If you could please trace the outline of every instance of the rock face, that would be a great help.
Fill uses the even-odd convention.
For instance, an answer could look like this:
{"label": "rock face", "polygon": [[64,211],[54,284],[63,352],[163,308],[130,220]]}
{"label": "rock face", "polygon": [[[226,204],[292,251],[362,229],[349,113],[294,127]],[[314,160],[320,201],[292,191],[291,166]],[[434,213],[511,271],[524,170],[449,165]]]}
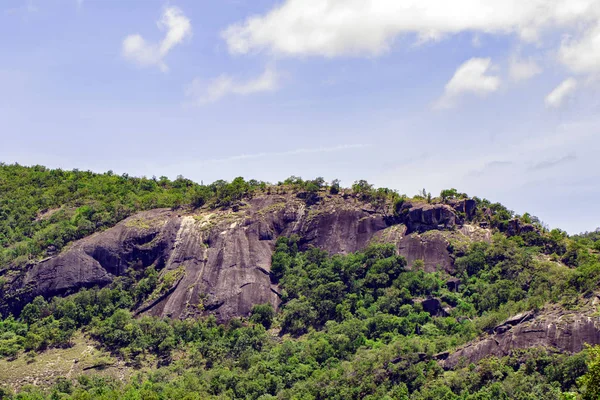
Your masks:
{"label": "rock face", "polygon": [[25,277],[23,285],[36,287],[34,293],[49,296],[68,293],[81,288],[110,283],[114,276],[122,275],[128,267],[138,264],[143,267],[155,265],[157,269],[162,269],[166,263],[181,220],[166,210],[144,212],[126,220],[105,232],[93,235],[83,240],[76,242],[59,255],[42,261],[34,266]]}
{"label": "rock face", "polygon": [[515,218],[509,221],[506,232],[507,236],[514,236],[531,232],[537,232],[536,227],[531,224],[523,224],[520,220]]}
{"label": "rock face", "polygon": [[456,200],[451,202],[450,205],[458,212],[464,214],[467,219],[472,219],[475,215],[477,204],[475,200],[471,199],[466,199],[462,200]]}
{"label": "rock face", "polygon": [[489,335],[467,345],[451,354],[444,353],[437,358],[442,360],[444,368],[451,369],[458,365],[467,365],[478,361],[490,355],[500,357],[508,355],[515,349],[538,347],[552,348],[564,352],[575,353],[581,351],[586,343],[591,345],[600,344],[600,318],[594,315],[595,307],[573,313],[557,307],[546,309],[537,315],[532,312],[521,314],[511,318],[491,330]]}
{"label": "rock face", "polygon": [[455,210],[450,206],[443,204],[414,204],[407,202],[401,206],[401,212],[404,216],[404,222],[408,229],[408,233],[417,232],[423,232],[435,229],[440,230],[453,228],[456,224],[457,220]]}
{"label": "rock face", "polygon": [[413,234],[404,237],[398,241],[398,245],[399,253],[405,257],[410,267],[416,260],[423,260],[425,265],[424,272],[433,272],[441,270],[451,273],[454,273],[453,263],[448,248],[448,242],[439,232],[429,232],[425,235]]}
{"label": "rock face", "polygon": [[276,307],[279,303],[279,289],[270,279],[271,258],[276,239],[280,236],[300,235],[303,250],[313,245],[332,253],[347,253],[362,250],[373,240],[395,243],[399,253],[407,258],[409,265],[417,259],[424,259],[426,271],[453,270],[447,239],[436,231],[418,234],[433,229],[454,229],[457,219],[452,208],[446,205],[410,204],[404,214],[404,222],[390,219],[382,212],[352,197],[329,196],[310,206],[293,194],[271,195],[253,197],[235,210],[203,210],[187,214],[165,209],[142,212],[123,221],[114,227],[73,243],[59,254],[31,266],[25,275],[10,284],[12,296],[5,296],[13,310],[40,294],[46,297],[71,293],[82,288],[107,285],[129,268],[142,269],[153,266],[160,272],[159,280],[169,276],[174,283],[169,290],[149,297],[153,300],[142,305],[137,312],[174,318],[185,318],[213,312],[220,322],[234,317],[248,315],[254,304],[269,303]]}

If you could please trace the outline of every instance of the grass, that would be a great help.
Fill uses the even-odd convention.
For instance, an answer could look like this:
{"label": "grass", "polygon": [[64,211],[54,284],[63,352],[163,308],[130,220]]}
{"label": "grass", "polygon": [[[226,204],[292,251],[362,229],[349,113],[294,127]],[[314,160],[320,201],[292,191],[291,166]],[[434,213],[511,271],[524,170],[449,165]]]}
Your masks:
{"label": "grass", "polygon": [[73,346],[66,349],[50,349],[37,354],[33,357],[26,353],[21,354],[16,360],[9,361],[4,359],[0,360],[0,386],[9,388],[14,391],[25,385],[32,385],[40,387],[47,387],[51,385],[60,377],[74,380],[78,376],[84,374],[90,375],[95,374],[123,379],[130,375],[130,371],[107,352],[97,349],[94,342],[86,338],[80,331],[73,337]]}
{"label": "grass", "polygon": [[150,301],[156,300],[170,290],[185,274],[185,265],[180,265],[177,269],[168,271],[163,275],[159,278],[158,284],[156,288],[150,295],[148,299]]}

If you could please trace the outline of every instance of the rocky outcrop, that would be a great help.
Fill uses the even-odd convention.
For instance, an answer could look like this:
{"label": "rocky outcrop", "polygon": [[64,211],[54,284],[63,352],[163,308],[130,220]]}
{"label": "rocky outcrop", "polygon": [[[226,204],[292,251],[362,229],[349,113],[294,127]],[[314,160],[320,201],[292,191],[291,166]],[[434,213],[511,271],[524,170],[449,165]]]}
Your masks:
{"label": "rocky outcrop", "polygon": [[399,253],[403,255],[406,259],[409,267],[413,265],[416,260],[423,260],[425,272],[445,271],[449,273],[454,273],[453,261],[450,253],[448,249],[449,243],[447,239],[439,232],[428,232],[427,234],[421,235],[415,233],[402,237],[397,243]]}
{"label": "rocky outcrop", "polygon": [[[595,313],[595,306],[584,308],[576,312],[564,310],[556,305],[543,310],[536,315],[532,312],[524,313],[515,316],[490,330],[489,334],[451,353],[444,353],[437,356],[447,370],[460,365],[475,363],[488,356],[495,356],[500,357],[508,355],[515,349],[538,347],[550,348],[563,352],[575,353],[581,351],[586,343],[592,345],[600,344],[600,318]],[[594,304],[598,303],[599,299],[595,298]]]}
{"label": "rocky outcrop", "polygon": [[435,317],[439,316],[440,317],[445,317],[449,315],[448,311],[443,306],[441,301],[437,298],[433,298],[421,299],[417,300],[414,302],[422,305],[424,311]]}
{"label": "rocky outcrop", "polygon": [[466,219],[470,220],[474,218],[477,207],[476,201],[472,199],[464,199],[462,200],[454,200],[449,203],[453,208],[453,209],[462,214],[463,214]]}
{"label": "rocky outcrop", "polygon": [[448,205],[442,204],[428,204],[424,203],[416,204],[405,202],[400,209],[400,214],[403,218],[403,222],[407,228],[407,233],[418,232],[423,232],[431,230],[438,230],[451,229],[457,224],[457,217],[454,209]]}
{"label": "rocky outcrop", "polygon": [[102,233],[96,234],[73,244],[57,256],[46,259],[33,266],[26,275],[22,285],[35,287],[34,293],[50,296],[72,292],[81,288],[110,283],[113,277],[121,275],[130,267],[144,268],[152,265],[161,270],[166,264],[172,244],[175,240],[181,218],[166,210],[153,210],[139,214]]}
{"label": "rocky outcrop", "polygon": [[516,218],[509,221],[508,222],[507,228],[506,232],[507,236],[514,236],[528,233],[533,232],[538,232],[535,226],[531,224],[523,223],[520,219]]}
{"label": "rocky outcrop", "polygon": [[406,257],[410,266],[415,260],[424,260],[426,271],[444,270],[452,273],[452,259],[448,250],[448,241],[437,229],[451,230],[456,224],[456,215],[449,205],[405,204],[403,208],[404,224],[354,197],[325,195],[315,204],[310,205],[293,194],[265,194],[248,200],[234,209],[220,210],[203,209],[188,213],[162,209],[143,212],[124,220],[114,227],[71,244],[61,253],[30,266],[25,275],[9,283],[9,289],[4,299],[9,311],[15,310],[39,294],[46,297],[71,293],[82,288],[107,285],[130,268],[141,270],[153,265],[160,273],[159,278],[173,283],[171,288],[152,294],[137,312],[182,319],[212,312],[220,322],[234,317],[248,315],[254,304],[269,303],[276,307],[279,302],[279,288],[270,281],[271,256],[278,236],[299,235],[302,249],[314,246],[332,253],[347,253],[361,250],[374,240],[395,243],[400,254]]}

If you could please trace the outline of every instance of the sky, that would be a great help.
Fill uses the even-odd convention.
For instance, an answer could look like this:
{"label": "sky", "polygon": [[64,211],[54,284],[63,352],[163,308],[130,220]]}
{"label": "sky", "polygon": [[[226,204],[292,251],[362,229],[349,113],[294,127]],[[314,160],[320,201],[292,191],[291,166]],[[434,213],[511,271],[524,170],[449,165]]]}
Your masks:
{"label": "sky", "polygon": [[596,0],[262,0],[0,0],[0,162],[148,176],[186,177],[202,183],[238,177],[276,182],[290,176],[339,178],[346,187],[359,178],[412,196],[423,188],[435,195],[447,187],[502,203],[519,214],[530,212],[548,225],[576,233],[600,227],[600,171],[597,160],[600,150],[600,3]]}

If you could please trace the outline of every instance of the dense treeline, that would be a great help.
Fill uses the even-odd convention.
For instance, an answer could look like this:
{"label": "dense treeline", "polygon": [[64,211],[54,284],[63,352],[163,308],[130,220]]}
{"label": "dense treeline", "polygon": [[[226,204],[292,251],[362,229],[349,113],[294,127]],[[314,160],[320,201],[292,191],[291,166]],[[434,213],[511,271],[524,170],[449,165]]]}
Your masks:
{"label": "dense treeline", "polygon": [[19,266],[47,251],[56,252],[69,242],[86,236],[98,230],[109,227],[138,211],[166,207],[178,207],[184,205],[219,207],[228,206],[257,189],[266,187],[266,183],[237,178],[231,182],[217,181],[209,185],[200,185],[182,177],[172,181],[165,177],[155,178],[139,178],[111,173],[98,174],[88,171],[49,169],[42,166],[26,167],[0,164],[0,268]]}

